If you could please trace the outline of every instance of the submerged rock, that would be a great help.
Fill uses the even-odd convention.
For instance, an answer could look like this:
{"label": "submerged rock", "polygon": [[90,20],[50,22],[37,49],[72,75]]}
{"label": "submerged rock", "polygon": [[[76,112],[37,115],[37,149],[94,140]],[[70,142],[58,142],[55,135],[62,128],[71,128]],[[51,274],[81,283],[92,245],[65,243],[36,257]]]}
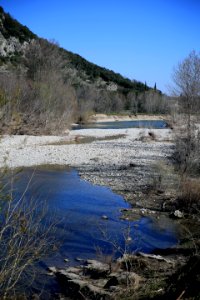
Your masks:
{"label": "submerged rock", "polygon": [[101,219],[104,220],[108,220],[108,216],[104,215],[102,215]]}
{"label": "submerged rock", "polygon": [[78,257],[76,257],[75,260],[79,262],[84,262],[85,260],[85,259]]}

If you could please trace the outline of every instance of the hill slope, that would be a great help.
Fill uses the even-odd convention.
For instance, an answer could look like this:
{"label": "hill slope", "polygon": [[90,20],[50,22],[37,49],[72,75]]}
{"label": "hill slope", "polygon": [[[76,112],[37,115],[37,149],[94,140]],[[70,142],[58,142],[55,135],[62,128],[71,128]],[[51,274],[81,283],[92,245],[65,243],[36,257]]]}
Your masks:
{"label": "hill slope", "polygon": [[[25,132],[24,127],[29,134],[34,126],[34,133],[44,130],[51,132],[58,128],[67,126],[67,123],[86,120],[88,115],[93,112],[117,112],[128,109],[136,113],[139,111],[145,111],[145,106],[149,95],[158,97],[160,93],[137,81],[132,81],[117,73],[89,62],[81,56],[61,48],[56,44],[40,38],[30,31],[27,27],[22,25],[8,14],[4,12],[3,8],[0,8],[0,119],[3,125],[3,131],[7,130],[11,128],[11,132]],[[27,115],[32,117],[27,119]],[[28,122],[28,126],[23,125]]]}

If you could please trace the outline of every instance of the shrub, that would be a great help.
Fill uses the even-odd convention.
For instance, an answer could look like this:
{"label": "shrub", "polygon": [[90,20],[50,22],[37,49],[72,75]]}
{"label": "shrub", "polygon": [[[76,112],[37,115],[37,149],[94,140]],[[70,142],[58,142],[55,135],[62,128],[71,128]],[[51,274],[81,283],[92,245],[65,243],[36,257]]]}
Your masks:
{"label": "shrub", "polygon": [[198,212],[200,208],[200,178],[184,178],[181,183],[180,188],[180,193],[178,197],[178,205],[180,209],[191,212]]}
{"label": "shrub", "polygon": [[13,180],[16,180],[17,174],[14,174],[14,178],[10,171],[1,172],[0,175],[0,299],[16,299],[15,294],[24,292],[24,287],[34,284],[33,283],[36,272],[36,263],[41,260],[41,257],[46,255],[49,249],[53,249],[53,245],[55,245],[55,223],[47,218],[46,217],[47,210],[46,203],[38,203],[37,199],[35,200],[25,197],[32,179],[32,175],[22,195],[16,196],[14,194],[13,187]]}
{"label": "shrub", "polygon": [[185,128],[182,129],[182,130],[176,133],[175,142],[175,150],[174,155],[173,157],[178,168],[181,174],[186,174],[184,173],[193,174],[198,174],[200,171],[200,131],[195,129],[191,130],[190,135],[188,135]]}

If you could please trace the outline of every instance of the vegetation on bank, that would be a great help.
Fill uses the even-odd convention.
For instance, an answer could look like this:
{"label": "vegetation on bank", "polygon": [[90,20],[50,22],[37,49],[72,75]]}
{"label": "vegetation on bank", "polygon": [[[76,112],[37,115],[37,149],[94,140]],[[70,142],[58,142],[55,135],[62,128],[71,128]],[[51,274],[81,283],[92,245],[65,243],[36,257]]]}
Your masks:
{"label": "vegetation on bank", "polygon": [[26,185],[22,194],[19,194],[16,190],[16,184],[19,179],[18,176],[21,171],[19,170],[12,172],[5,167],[0,169],[0,299],[28,299],[28,292],[35,279],[35,275],[38,271],[36,265],[44,257],[55,249],[58,242],[56,239],[56,217],[52,218],[48,216],[48,206],[45,201],[41,202],[37,199],[34,199],[28,195],[34,174],[31,174],[29,178],[26,178]]}
{"label": "vegetation on bank", "polygon": [[174,72],[174,81],[176,85],[177,92],[180,94],[176,119],[174,120],[175,124],[175,132],[176,136],[175,141],[175,150],[174,157],[176,165],[180,173],[181,179],[181,188],[180,203],[184,204],[186,200],[188,209],[192,209],[199,213],[200,207],[200,179],[199,181],[200,173],[200,126],[199,128],[200,120],[200,55],[193,51],[180,63],[179,63]]}
{"label": "vegetation on bank", "polygon": [[175,85],[175,91],[179,96],[177,105],[173,113],[173,124],[175,135],[175,149],[173,157],[176,169],[179,175],[179,184],[176,197],[174,204],[177,210],[182,213],[183,218],[180,223],[184,236],[180,246],[190,249],[189,255],[184,266],[180,267],[168,281],[168,286],[164,296],[160,299],[168,299],[173,297],[176,299],[199,299],[199,288],[200,280],[199,276],[200,254],[200,236],[199,232],[200,220],[200,126],[200,53],[192,51],[185,59],[178,64],[174,70],[173,77]]}
{"label": "vegetation on bank", "polygon": [[[169,111],[168,102],[168,98],[155,88],[151,88],[144,84],[135,80],[132,81],[112,71],[89,62],[80,56],[60,48],[57,44],[37,37],[29,30],[15,20],[1,8],[0,13],[0,24],[2,35],[10,43],[8,48],[3,49],[4,53],[0,58],[1,69],[0,70],[0,104],[1,108],[0,119],[2,127],[2,132],[23,134],[24,133],[36,134],[43,133],[53,133],[67,127],[72,122],[85,122],[91,113],[118,113],[124,110],[129,110],[132,114],[143,113],[165,113]],[[15,41],[9,39],[14,36],[20,43],[15,47]],[[10,51],[14,47],[15,51]]]}
{"label": "vegetation on bank", "polygon": [[[21,62],[14,67],[11,64],[6,71],[0,72],[0,99],[1,113],[0,117],[2,125],[3,132],[20,133],[33,133],[37,134],[42,133],[50,133],[62,130],[68,126],[73,122],[85,122],[91,113],[118,113],[125,110],[129,110],[132,114],[143,113],[165,113],[169,111],[168,98],[156,90],[151,89],[143,91],[135,90],[134,85],[128,90],[121,86],[116,85],[113,90],[110,82],[106,82],[98,77],[97,81],[90,82],[87,76],[83,81],[83,74],[76,70],[70,68],[68,62],[63,57],[58,46],[43,39],[37,39],[30,42],[27,46],[24,55],[20,58]],[[32,115],[29,119],[29,127],[26,126],[28,115]]]}

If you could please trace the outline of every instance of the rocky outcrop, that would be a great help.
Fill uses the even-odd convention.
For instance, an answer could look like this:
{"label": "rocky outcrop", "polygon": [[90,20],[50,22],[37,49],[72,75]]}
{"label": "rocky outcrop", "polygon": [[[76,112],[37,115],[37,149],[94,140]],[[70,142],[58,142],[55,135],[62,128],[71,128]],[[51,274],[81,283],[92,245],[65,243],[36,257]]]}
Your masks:
{"label": "rocky outcrop", "polygon": [[[118,299],[122,294],[125,300],[127,295],[131,295],[131,299],[135,299],[133,295],[137,295],[145,296],[148,300],[150,295],[162,296],[167,288],[166,284],[166,280],[172,276],[177,267],[181,267],[185,264],[185,260],[179,253],[171,255],[162,256],[157,254],[147,254],[140,252],[136,254],[125,254],[120,258],[109,263],[102,262],[95,260],[86,260],[82,265],[75,267],[69,267],[65,269],[58,269],[54,267],[49,267],[49,275],[55,276],[61,288],[62,294],[70,299],[83,300],[111,300]],[[157,285],[155,285],[155,277],[156,279]]]}
{"label": "rocky outcrop", "polygon": [[15,37],[11,37],[7,39],[0,33],[0,56],[5,57],[9,57],[13,55],[14,54],[19,53],[23,53],[25,50],[28,44],[28,42],[26,42],[20,43],[19,39]]}
{"label": "rocky outcrop", "polygon": [[[104,288],[106,282],[104,279],[100,278],[93,279],[92,276],[96,277],[102,272],[104,273],[104,266],[102,271],[101,269],[101,264],[97,263],[99,267],[96,275],[94,276],[94,269],[92,272],[90,277],[89,271],[90,270],[84,267],[68,268],[65,270],[60,270],[53,268],[49,268],[55,276],[60,285],[62,293],[67,296],[73,299],[87,299],[100,299],[104,300],[111,299],[111,293]],[[87,275],[84,273],[87,269]],[[95,268],[96,269],[97,265]]]}
{"label": "rocky outcrop", "polygon": [[99,261],[93,260],[87,260],[84,265],[77,267],[70,267],[66,269],[57,269],[54,267],[49,267],[50,275],[55,275],[61,287],[63,294],[73,299],[86,299],[105,300],[114,299],[115,294],[121,292],[129,286],[133,289],[137,289],[142,278],[134,272],[130,271],[124,269],[122,264],[115,262],[115,268],[111,268],[110,264],[103,263]]}

